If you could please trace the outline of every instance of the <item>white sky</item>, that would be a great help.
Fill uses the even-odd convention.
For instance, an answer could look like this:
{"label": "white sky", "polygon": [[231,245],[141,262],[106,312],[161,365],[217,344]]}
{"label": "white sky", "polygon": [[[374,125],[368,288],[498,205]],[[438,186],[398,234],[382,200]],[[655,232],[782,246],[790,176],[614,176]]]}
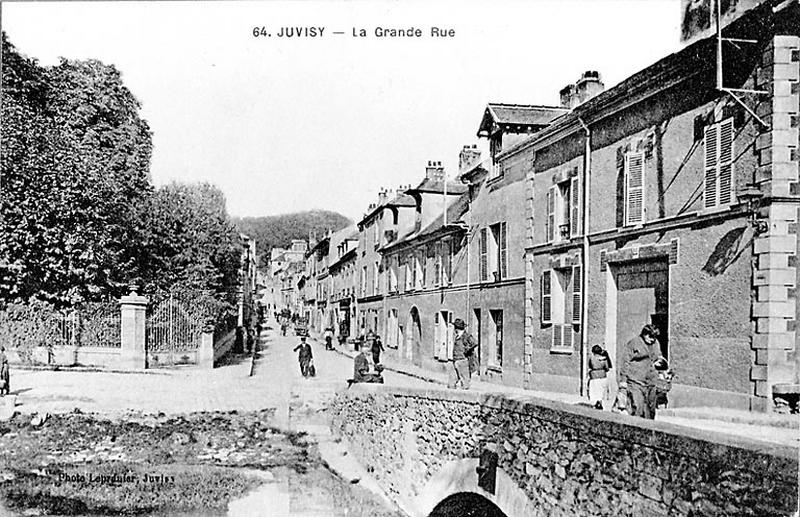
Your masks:
{"label": "white sky", "polygon": [[[357,220],[380,188],[420,182],[427,159],[441,160],[451,175],[457,172],[457,155],[463,144],[478,143],[476,131],[487,102],[558,104],[558,91],[588,69],[601,71],[607,88],[679,48],[680,0],[561,0],[462,2],[389,1],[123,2],[2,3],[2,25],[14,45],[23,53],[51,65],[61,56],[72,59],[95,58],[120,69],[125,83],[142,103],[142,113],[153,131],[153,182],[208,180],[226,192],[229,213],[242,216],[267,215],[314,208],[332,209]],[[422,27],[425,37],[418,39],[378,39],[373,34],[375,27]],[[279,26],[325,26],[323,38],[278,39]],[[437,40],[428,36],[431,25],[456,29],[455,38]],[[265,26],[273,37],[252,37],[255,26]],[[352,38],[352,27],[368,29],[368,38]]]}

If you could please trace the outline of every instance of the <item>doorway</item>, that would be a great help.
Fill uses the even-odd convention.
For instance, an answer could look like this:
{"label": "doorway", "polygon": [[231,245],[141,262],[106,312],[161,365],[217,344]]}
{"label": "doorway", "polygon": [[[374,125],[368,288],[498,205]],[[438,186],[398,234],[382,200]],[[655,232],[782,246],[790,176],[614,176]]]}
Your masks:
{"label": "doorway", "polygon": [[616,329],[617,357],[622,358],[622,352],[626,343],[639,334],[644,325],[651,324],[660,330],[659,341],[662,355],[668,359],[669,353],[668,317],[669,307],[669,277],[667,260],[647,260],[624,263],[615,268],[617,292],[617,314]]}
{"label": "doorway", "polygon": [[473,322],[472,329],[473,327],[477,345],[475,353],[477,354],[478,370],[477,374],[480,377],[484,372],[482,359],[483,355],[482,346],[483,348],[482,339],[482,330],[481,309],[473,309]]}
{"label": "doorway", "polygon": [[419,366],[421,363],[421,353],[420,349],[422,336],[421,335],[421,325],[419,313],[416,307],[414,307],[410,310],[409,315],[406,336],[406,358],[414,364]]}

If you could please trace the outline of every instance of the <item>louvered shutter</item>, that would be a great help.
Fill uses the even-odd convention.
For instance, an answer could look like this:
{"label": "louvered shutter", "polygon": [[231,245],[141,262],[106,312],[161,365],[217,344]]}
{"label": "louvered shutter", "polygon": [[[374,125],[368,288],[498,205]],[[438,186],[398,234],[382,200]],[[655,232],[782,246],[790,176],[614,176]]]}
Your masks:
{"label": "louvered shutter", "polygon": [[573,330],[571,325],[567,324],[561,326],[562,333],[562,340],[561,345],[562,347],[572,349],[573,347]]}
{"label": "louvered shutter", "polygon": [[552,325],[552,342],[551,344],[552,348],[561,348],[563,341],[563,331],[561,325]]}
{"label": "louvered shutter", "polygon": [[500,277],[504,279],[508,277],[507,266],[507,229],[506,222],[502,222],[500,225],[500,244],[499,249],[500,271]]}
{"label": "louvered shutter", "polygon": [[572,177],[570,190],[571,218],[570,222],[571,226],[570,231],[572,236],[577,236],[580,232],[580,185],[579,176]]}
{"label": "louvered shutter", "polygon": [[573,266],[573,287],[572,310],[572,320],[573,324],[581,324],[582,292],[582,267],[578,265],[579,266]]}
{"label": "louvered shutter", "polygon": [[480,256],[479,267],[479,276],[481,281],[486,281],[488,274],[488,252],[487,231],[486,227],[480,230],[479,247]]}
{"label": "louvered shutter", "polygon": [[543,272],[542,271],[540,285],[540,311],[541,323],[546,324],[550,324],[552,319],[552,286],[551,282],[552,270],[548,270]]}
{"label": "louvered shutter", "polygon": [[546,200],[547,208],[547,217],[545,222],[546,226],[546,239],[548,243],[554,240],[555,232],[555,187],[551,187],[547,192]]}
{"label": "louvered shutter", "polygon": [[729,118],[720,123],[719,130],[719,162],[718,183],[719,187],[718,198],[720,205],[731,203],[732,164],[733,158],[733,142],[734,130],[733,119]]}
{"label": "louvered shutter", "polygon": [[717,170],[719,161],[718,150],[718,125],[712,125],[706,128],[704,138],[705,155],[704,186],[704,208],[712,208],[717,206]]}
{"label": "louvered shutter", "polygon": [[643,153],[628,153],[626,160],[626,224],[631,225],[641,224],[644,219],[644,178],[643,173],[644,157]]}
{"label": "louvered shutter", "polygon": [[442,244],[444,244],[440,242],[436,244],[436,250],[434,260],[434,286],[437,287],[442,284]]}

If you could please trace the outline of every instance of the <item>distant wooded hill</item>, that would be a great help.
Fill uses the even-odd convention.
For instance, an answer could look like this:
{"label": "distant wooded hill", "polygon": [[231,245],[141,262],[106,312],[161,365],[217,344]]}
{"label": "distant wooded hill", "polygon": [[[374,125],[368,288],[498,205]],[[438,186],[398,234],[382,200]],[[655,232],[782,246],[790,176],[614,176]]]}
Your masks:
{"label": "distant wooded hill", "polygon": [[336,212],[321,210],[315,210],[272,216],[233,218],[238,230],[256,240],[260,266],[264,266],[268,263],[270,251],[273,247],[288,247],[293,239],[307,239],[310,232],[315,232],[318,239],[324,236],[328,230],[336,231],[353,223],[348,218]]}

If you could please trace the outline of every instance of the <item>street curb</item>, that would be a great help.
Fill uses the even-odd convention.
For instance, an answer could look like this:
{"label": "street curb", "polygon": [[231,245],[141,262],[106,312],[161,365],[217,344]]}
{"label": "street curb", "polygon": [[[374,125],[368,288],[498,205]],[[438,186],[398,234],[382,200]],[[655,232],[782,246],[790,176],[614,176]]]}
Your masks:
{"label": "street curb", "polygon": [[33,365],[9,364],[10,367],[17,371],[50,371],[63,372],[86,373],[104,373],[127,374],[171,375],[171,372],[165,371],[160,371],[151,369],[135,370],[124,370],[103,368],[99,367],[83,366],[49,365]]}

